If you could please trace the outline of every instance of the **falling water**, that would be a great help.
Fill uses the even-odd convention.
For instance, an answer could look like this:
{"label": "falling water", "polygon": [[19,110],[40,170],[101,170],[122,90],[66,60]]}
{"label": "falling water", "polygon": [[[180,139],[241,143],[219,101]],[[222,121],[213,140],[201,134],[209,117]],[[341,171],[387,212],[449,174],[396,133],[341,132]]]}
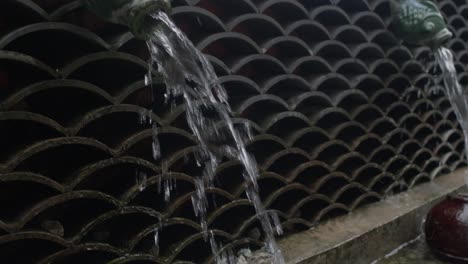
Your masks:
{"label": "falling water", "polygon": [[145,172],[138,170],[136,170],[136,183],[138,187],[139,191],[144,191],[147,185],[147,174]]}
{"label": "falling water", "polygon": [[[444,85],[440,85],[448,98],[455,112],[458,121],[463,131],[465,139],[465,154],[468,159],[468,98],[458,80],[452,52],[448,49],[444,47],[440,47],[435,52],[435,58],[437,66],[441,69],[441,75],[436,77],[435,83],[442,81]],[[424,231],[425,218],[421,223],[420,232],[422,234],[415,239],[403,244],[388,254],[383,258],[376,260],[371,264],[402,263],[443,263],[435,258],[427,246]],[[468,187],[468,178],[465,174],[465,181]],[[428,90],[429,84],[425,87],[426,92],[430,92]],[[434,94],[439,91],[433,90]]]}
{"label": "falling water", "polygon": [[457,72],[454,63],[453,56],[452,52],[448,49],[444,47],[439,47],[441,48],[437,49],[435,54],[436,62],[439,66],[442,72],[441,75],[444,85],[442,86],[445,92],[449,99],[454,110],[459,123],[463,131],[465,139],[465,154],[468,158],[468,98],[459,82],[458,83]]}
{"label": "falling water", "polygon": [[[435,54],[436,62],[439,66],[442,72],[441,77],[444,83],[443,88],[450,101],[463,132],[465,140],[465,155],[468,160],[468,97],[459,82],[458,83],[457,72],[454,63],[453,57],[453,53],[448,49],[444,47],[439,47],[441,48],[437,49]],[[465,182],[468,187],[468,172],[465,175]]]}
{"label": "falling water", "polygon": [[[265,247],[272,256],[272,263],[284,263],[282,255],[275,241],[274,234],[283,234],[279,219],[276,213],[271,211],[266,211],[259,197],[257,181],[258,173],[257,165],[253,157],[246,151],[245,142],[252,137],[248,126],[241,128],[235,127],[231,119],[231,111],[227,101],[227,95],[220,83],[210,63],[196,48],[193,44],[174,24],[165,12],[158,12],[152,15],[158,25],[149,32],[150,37],[147,43],[151,56],[150,65],[156,64],[158,70],[164,79],[167,89],[166,96],[166,102],[170,102],[174,98],[183,97],[185,105],[187,123],[198,141],[198,146],[195,156],[197,164],[203,171],[201,175],[195,179],[196,190],[192,196],[193,207],[195,214],[199,217],[205,238],[210,244],[218,263],[236,263],[233,257],[224,257],[226,252],[220,252],[213,235],[208,229],[206,218],[208,203],[205,190],[213,186],[216,169],[224,157],[237,159],[243,164],[244,170],[243,176],[246,183],[246,193],[248,198],[253,204],[265,234]],[[160,157],[160,150],[157,138],[157,127],[153,122],[153,154],[156,160]],[[170,196],[170,192],[173,188],[172,183],[165,183],[164,192],[166,200]]]}

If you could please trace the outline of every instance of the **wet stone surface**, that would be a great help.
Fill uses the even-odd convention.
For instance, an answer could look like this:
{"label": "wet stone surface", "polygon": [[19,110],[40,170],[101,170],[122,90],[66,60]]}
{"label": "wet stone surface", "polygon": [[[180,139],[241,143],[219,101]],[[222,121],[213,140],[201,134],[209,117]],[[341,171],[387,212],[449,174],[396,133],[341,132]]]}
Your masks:
{"label": "wet stone surface", "polygon": [[453,262],[440,260],[430,251],[428,246],[423,238],[422,238],[410,244],[395,254],[379,261],[373,264],[449,264]]}
{"label": "wet stone surface", "polygon": [[261,249],[257,251],[253,252],[248,249],[244,249],[239,252],[239,257],[236,264],[271,264],[273,260],[272,261],[273,256],[264,249]]}

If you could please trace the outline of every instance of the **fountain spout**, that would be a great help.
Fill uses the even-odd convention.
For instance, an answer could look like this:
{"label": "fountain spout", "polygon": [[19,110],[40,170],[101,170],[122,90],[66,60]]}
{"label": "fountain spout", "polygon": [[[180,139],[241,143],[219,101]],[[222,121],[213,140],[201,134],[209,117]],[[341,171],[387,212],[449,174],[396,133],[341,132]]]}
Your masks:
{"label": "fountain spout", "polygon": [[84,0],[84,2],[88,7],[92,11],[102,18],[110,22],[124,25],[130,28],[133,34],[138,38],[147,40],[148,36],[148,32],[153,26],[158,24],[157,20],[152,18],[151,14],[161,11],[170,12],[171,8],[170,0]]}
{"label": "fountain spout", "polygon": [[442,14],[436,4],[431,0],[390,0],[391,10],[393,19],[392,26],[396,35],[409,43],[428,46],[435,50],[439,47],[446,41],[451,38],[453,34],[448,30]]}

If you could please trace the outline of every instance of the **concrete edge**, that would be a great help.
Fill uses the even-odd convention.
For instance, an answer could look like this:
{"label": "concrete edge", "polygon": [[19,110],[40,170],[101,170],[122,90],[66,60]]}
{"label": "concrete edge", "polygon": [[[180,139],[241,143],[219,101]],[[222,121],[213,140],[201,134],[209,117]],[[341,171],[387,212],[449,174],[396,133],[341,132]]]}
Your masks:
{"label": "concrete edge", "polygon": [[414,239],[420,235],[423,220],[427,213],[434,204],[443,199],[449,194],[462,190],[465,185],[464,175],[468,172],[468,167],[450,174],[436,178],[433,182],[422,184],[406,192],[388,198],[380,202],[366,206],[348,215],[334,219],[322,224],[315,228],[281,238],[278,243],[286,259],[286,263],[315,264],[368,264],[384,256],[403,244]]}

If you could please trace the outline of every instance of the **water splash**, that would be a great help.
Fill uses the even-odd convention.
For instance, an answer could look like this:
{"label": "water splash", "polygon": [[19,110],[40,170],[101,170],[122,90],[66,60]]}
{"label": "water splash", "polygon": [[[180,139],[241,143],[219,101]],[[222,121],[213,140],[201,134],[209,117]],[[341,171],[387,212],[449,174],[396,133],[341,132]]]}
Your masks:
{"label": "water splash", "polygon": [[139,124],[141,125],[145,125],[149,123],[150,124],[152,123],[152,119],[151,114],[152,114],[151,110],[147,109],[142,109],[139,113]]}
{"label": "water splash", "polygon": [[[156,12],[152,16],[158,24],[150,33],[150,39],[147,43],[151,55],[150,66],[156,65],[166,84],[167,90],[165,96],[167,102],[174,98],[182,98],[185,104],[186,119],[189,126],[198,143],[197,151],[194,153],[196,161],[203,171],[201,175],[195,179],[196,190],[191,197],[194,211],[200,220],[205,238],[210,240],[213,253],[217,258],[218,263],[235,263],[231,253],[229,257],[218,257],[226,253],[219,252],[220,248],[214,240],[214,236],[210,237],[206,218],[208,203],[205,191],[214,185],[215,171],[224,158],[238,159],[243,165],[245,171],[243,175],[246,185],[246,193],[250,202],[254,205],[257,217],[260,221],[265,234],[265,246],[272,256],[272,263],[279,264],[285,263],[283,257],[275,241],[274,234],[282,234],[282,230],[278,216],[274,211],[266,211],[259,197],[257,180],[258,172],[256,161],[246,150],[245,142],[253,136],[248,125],[239,130],[231,120],[231,110],[228,104],[226,92],[220,83],[211,64],[164,12]],[[154,143],[157,139],[157,128],[153,124],[153,154],[157,160],[160,156],[159,144]],[[172,185],[164,184],[165,198],[170,195]],[[144,81],[151,82],[148,76]]]}
{"label": "water splash", "polygon": [[220,264],[237,263],[237,259],[232,251],[232,249],[230,248],[226,250],[223,250],[223,244],[216,241],[213,231],[209,231],[209,240],[210,246],[215,258],[216,263]]}

